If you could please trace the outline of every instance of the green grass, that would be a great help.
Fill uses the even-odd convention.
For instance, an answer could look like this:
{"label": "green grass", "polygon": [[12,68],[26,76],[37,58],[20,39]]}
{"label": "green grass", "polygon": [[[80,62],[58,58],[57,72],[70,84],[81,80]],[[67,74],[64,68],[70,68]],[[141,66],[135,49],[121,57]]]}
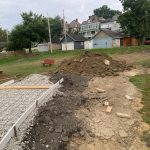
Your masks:
{"label": "green grass", "polygon": [[136,63],[142,65],[143,67],[150,68],[150,59],[149,59]]}
{"label": "green grass", "polygon": [[[51,67],[42,67],[41,62],[44,58],[53,58],[57,61],[66,58],[76,57],[85,52],[83,51],[85,50],[76,50],[74,51],[55,51],[51,54],[50,52],[40,53],[34,53],[34,56],[31,57],[30,55],[22,56],[22,55],[2,57],[0,55],[0,70],[1,70],[10,75],[14,76],[23,77],[33,73],[38,73],[47,72],[50,70],[56,70],[57,68],[58,63],[55,65]],[[150,50],[150,46],[141,46],[137,47],[120,48],[102,49],[96,49],[88,50],[94,53],[99,53],[103,52],[109,54],[121,54],[137,52],[146,50]]]}
{"label": "green grass", "polygon": [[[142,115],[144,122],[148,123],[150,126],[150,74],[142,74],[144,75],[139,75],[132,77],[131,77],[130,81],[142,91],[142,101],[143,107],[140,111],[140,112]],[[144,132],[142,139],[142,140],[146,141],[148,147],[149,146],[150,148],[150,131],[146,131],[148,132]]]}

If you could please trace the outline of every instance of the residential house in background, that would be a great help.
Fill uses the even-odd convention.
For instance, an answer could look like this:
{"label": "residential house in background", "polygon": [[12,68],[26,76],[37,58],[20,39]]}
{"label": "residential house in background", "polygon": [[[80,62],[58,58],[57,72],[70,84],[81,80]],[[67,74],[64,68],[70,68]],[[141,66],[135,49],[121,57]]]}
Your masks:
{"label": "residential house in background", "polygon": [[88,20],[83,22],[81,25],[80,33],[82,33],[84,37],[90,39],[97,34],[100,29],[101,25],[100,20],[100,18],[95,15],[89,16],[89,19]]}
{"label": "residential house in background", "polygon": [[118,18],[117,14],[116,16],[115,16],[111,19],[109,19],[101,21],[101,29],[108,29],[114,31],[121,31],[121,27],[119,23],[117,22]]}
{"label": "residential house in background", "polygon": [[68,34],[67,33],[66,38],[65,40],[65,36],[62,38],[60,42],[61,42],[61,47],[63,51],[69,50],[80,49],[84,49],[84,43],[87,39],[82,36],[82,34],[77,34],[79,35],[75,34]]}
{"label": "residential house in background", "polygon": [[69,33],[73,33],[78,34],[80,31],[81,24],[79,23],[78,19],[76,19],[72,21],[69,25]]}
{"label": "residential house in background", "polygon": [[121,39],[123,39],[123,35],[122,34],[118,32],[105,29],[104,29],[100,31],[90,40],[85,42],[85,49],[100,48],[107,48],[120,47],[122,43],[121,44]]}

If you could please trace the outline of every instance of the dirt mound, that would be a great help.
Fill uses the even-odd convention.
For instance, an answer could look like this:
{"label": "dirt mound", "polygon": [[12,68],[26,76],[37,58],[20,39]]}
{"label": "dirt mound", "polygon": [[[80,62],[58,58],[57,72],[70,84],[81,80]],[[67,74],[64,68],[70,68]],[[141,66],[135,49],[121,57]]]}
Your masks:
{"label": "dirt mound", "polygon": [[112,59],[112,58],[105,54],[94,54],[89,52],[85,52],[85,54],[81,55],[79,58],[67,60],[63,61],[59,67],[59,71],[65,73],[69,74],[73,74],[89,76],[99,76],[103,77],[108,76],[117,76],[119,75],[118,72],[121,72],[125,70],[129,70],[131,67],[132,66],[128,66],[125,61],[117,61]]}

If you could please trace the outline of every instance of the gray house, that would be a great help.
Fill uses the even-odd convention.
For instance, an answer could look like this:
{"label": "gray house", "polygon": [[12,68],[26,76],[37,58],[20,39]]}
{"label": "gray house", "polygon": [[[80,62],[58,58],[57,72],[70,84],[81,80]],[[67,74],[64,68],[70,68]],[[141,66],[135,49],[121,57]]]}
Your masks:
{"label": "gray house", "polygon": [[68,34],[67,33],[66,38],[65,40],[65,36],[62,38],[60,42],[61,42],[61,47],[63,51],[68,50],[83,49],[84,49],[84,42],[88,39],[84,38],[81,34],[75,35],[77,34]]}

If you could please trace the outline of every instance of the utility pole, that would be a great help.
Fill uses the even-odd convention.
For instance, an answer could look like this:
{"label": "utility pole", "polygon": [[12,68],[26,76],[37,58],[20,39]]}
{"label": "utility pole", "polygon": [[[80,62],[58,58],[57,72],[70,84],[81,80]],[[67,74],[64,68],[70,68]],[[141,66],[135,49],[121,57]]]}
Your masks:
{"label": "utility pole", "polygon": [[65,19],[64,10],[63,11],[63,15],[64,25],[64,29],[65,41],[65,48],[67,52],[67,44],[66,31],[66,23]]}
{"label": "utility pole", "polygon": [[49,50],[49,52],[50,50],[52,54],[53,51],[52,46],[51,33],[50,23],[48,14],[47,13],[48,18],[47,16],[48,20],[48,24],[49,34],[49,39],[50,47],[49,45],[48,43]]}

